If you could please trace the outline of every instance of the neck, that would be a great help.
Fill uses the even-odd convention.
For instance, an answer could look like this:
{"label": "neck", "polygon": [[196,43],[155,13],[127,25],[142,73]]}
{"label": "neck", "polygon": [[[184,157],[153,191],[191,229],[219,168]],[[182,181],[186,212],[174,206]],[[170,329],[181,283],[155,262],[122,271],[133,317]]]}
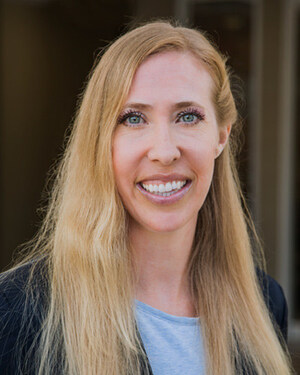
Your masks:
{"label": "neck", "polygon": [[178,230],[170,232],[153,232],[146,229],[135,223],[131,223],[129,227],[130,242],[132,248],[137,280],[136,291],[136,298],[141,301],[164,311],[178,315],[189,315],[193,316],[194,310],[190,292],[189,281],[187,269],[195,232],[196,223],[186,225]]}

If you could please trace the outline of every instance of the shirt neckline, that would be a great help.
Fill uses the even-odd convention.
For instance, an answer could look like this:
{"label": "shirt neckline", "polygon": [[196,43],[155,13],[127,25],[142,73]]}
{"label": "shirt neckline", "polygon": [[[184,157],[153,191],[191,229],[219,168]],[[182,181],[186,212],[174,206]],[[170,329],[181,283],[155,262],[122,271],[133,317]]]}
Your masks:
{"label": "shirt neckline", "polygon": [[174,323],[188,325],[199,325],[200,321],[198,317],[189,317],[172,315],[155,308],[147,304],[135,299],[135,301],[136,309],[142,312],[152,316],[156,318],[165,320],[170,321]]}

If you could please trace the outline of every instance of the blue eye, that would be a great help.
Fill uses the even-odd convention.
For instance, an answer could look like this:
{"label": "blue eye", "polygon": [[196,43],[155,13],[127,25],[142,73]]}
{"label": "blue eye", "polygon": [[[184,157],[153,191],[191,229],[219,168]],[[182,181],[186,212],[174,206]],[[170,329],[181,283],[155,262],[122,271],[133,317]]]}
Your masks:
{"label": "blue eye", "polygon": [[195,125],[204,120],[205,119],[205,115],[198,110],[196,109],[188,109],[178,114],[176,122],[177,122],[189,125]]}
{"label": "blue eye", "polygon": [[120,116],[118,120],[118,123],[126,126],[133,127],[138,126],[145,123],[146,122],[143,117],[142,113],[141,113],[134,111],[130,111]]}
{"label": "blue eye", "polygon": [[186,122],[188,123],[193,122],[196,120],[197,120],[197,116],[196,115],[191,113],[186,113],[188,114],[185,114],[180,117],[181,121]]}
{"label": "blue eye", "polygon": [[141,121],[141,116],[135,115],[131,115],[133,116],[129,116],[127,119],[127,121],[131,124],[139,124]]}

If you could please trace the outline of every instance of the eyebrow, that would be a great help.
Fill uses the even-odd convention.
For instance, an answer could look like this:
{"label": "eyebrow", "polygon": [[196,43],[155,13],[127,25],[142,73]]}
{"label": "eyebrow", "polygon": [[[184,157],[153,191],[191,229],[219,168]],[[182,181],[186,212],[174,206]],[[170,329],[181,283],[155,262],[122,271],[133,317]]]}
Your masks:
{"label": "eyebrow", "polygon": [[175,110],[179,110],[187,107],[198,107],[204,110],[204,107],[198,103],[193,101],[182,101],[184,102],[175,103],[173,107],[174,107]]}
{"label": "eyebrow", "polygon": [[[192,106],[198,107],[204,110],[204,107],[198,103],[193,101],[182,101],[184,102],[180,102],[176,103],[173,105],[172,106],[174,110],[179,110],[188,107],[194,107]],[[140,103],[136,102],[131,102],[133,103],[127,103],[123,109],[124,110],[125,110],[129,108],[135,108],[141,110],[145,110],[154,108],[153,107],[153,106],[149,104]]]}
{"label": "eyebrow", "polygon": [[151,109],[154,107],[149,104],[140,103],[136,102],[137,103],[133,102],[132,103],[128,103],[124,106],[123,110],[126,110],[128,108],[134,108],[143,110],[144,109]]}

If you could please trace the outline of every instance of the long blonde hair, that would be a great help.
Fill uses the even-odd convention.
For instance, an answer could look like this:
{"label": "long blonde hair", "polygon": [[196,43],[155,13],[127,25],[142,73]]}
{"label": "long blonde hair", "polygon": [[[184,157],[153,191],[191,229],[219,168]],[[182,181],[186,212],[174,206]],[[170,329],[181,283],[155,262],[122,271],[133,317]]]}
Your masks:
{"label": "long blonde hair", "polygon": [[[36,374],[51,375],[59,367],[61,373],[71,375],[100,375],[141,374],[141,364],[145,359],[136,328],[133,306],[133,268],[127,233],[128,217],[115,186],[112,164],[112,139],[118,116],[127,97],[136,70],[148,56],[168,50],[188,51],[201,61],[209,71],[214,83],[213,100],[219,126],[231,123],[234,129],[237,125],[237,111],[230,87],[230,79],[225,59],[200,31],[171,25],[167,22],[153,22],[130,31],[109,46],[93,70],[85,91],[64,156],[59,166],[48,209],[43,225],[33,245],[29,259],[40,259],[32,264],[32,276],[36,266],[42,261],[49,289],[49,299],[41,327],[39,349],[36,354]],[[197,308],[201,315],[201,322],[206,358],[207,374],[214,375],[240,374],[243,368],[258,375],[287,374],[291,372],[288,355],[279,342],[263,299],[255,268],[262,267],[260,255],[252,250],[248,232],[252,225],[242,206],[243,199],[235,167],[232,139],[216,162],[211,189],[199,213],[194,243],[189,264],[191,288]],[[27,290],[32,290],[35,280],[33,276]]]}

